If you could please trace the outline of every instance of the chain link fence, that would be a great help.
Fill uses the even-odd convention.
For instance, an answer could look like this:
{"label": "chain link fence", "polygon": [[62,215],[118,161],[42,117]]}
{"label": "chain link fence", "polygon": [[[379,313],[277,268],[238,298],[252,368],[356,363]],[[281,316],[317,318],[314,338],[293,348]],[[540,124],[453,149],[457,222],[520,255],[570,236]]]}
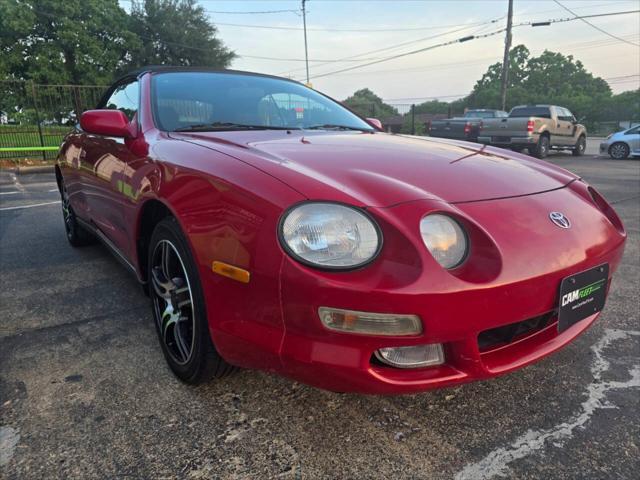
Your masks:
{"label": "chain link fence", "polygon": [[[399,133],[429,136],[431,121],[457,117],[464,116],[464,108],[443,104],[437,111],[425,112],[423,106],[419,104],[406,104],[386,103],[382,105],[373,103],[354,103],[350,102],[345,105],[363,117],[376,118],[382,122],[385,131],[393,133]],[[634,125],[640,123],[640,109],[630,119],[628,114],[615,110],[604,113],[601,119],[584,119],[583,123],[587,126],[588,134],[592,136],[603,136],[629,128]]]}
{"label": "chain link fence", "polygon": [[[26,159],[49,160],[55,159],[58,147],[66,133],[70,131],[77,122],[81,113],[96,106],[107,87],[98,85],[47,85],[21,81],[0,81],[0,162],[13,162],[18,163]],[[380,119],[386,132],[419,135],[429,135],[431,121],[464,115],[464,111],[457,111],[450,105],[442,104],[436,112],[423,111],[425,107],[419,104],[395,103],[358,103],[348,102],[347,106],[363,117]],[[640,119],[613,120],[609,118],[596,122],[591,122],[589,130],[590,135],[604,135],[626,128]]]}
{"label": "chain link fence", "polygon": [[384,130],[391,133],[400,133],[425,136],[429,134],[431,122],[435,120],[450,118],[463,115],[464,111],[458,111],[449,106],[438,112],[424,112],[420,105],[415,104],[397,103],[386,103],[382,105],[374,103],[350,103],[345,105],[360,115],[367,118],[376,118],[382,122]]}
{"label": "chain link fence", "polygon": [[45,85],[20,81],[0,81],[0,160],[9,160],[17,163],[26,159],[53,160],[64,136],[70,131],[77,122],[81,113],[96,106],[106,87],[94,85]]}

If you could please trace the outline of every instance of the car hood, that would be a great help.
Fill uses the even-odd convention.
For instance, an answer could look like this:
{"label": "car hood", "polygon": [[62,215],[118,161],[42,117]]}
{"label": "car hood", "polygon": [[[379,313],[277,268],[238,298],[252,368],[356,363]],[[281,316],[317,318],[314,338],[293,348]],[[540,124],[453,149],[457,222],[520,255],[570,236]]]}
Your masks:
{"label": "car hood", "polygon": [[367,206],[383,207],[420,199],[433,199],[453,203],[458,203],[528,195],[561,188],[577,178],[573,174],[545,162],[512,152],[473,143],[378,133],[343,132],[247,131],[241,132],[207,132],[171,134],[173,138],[191,142],[235,157],[281,180],[308,198],[341,201]]}

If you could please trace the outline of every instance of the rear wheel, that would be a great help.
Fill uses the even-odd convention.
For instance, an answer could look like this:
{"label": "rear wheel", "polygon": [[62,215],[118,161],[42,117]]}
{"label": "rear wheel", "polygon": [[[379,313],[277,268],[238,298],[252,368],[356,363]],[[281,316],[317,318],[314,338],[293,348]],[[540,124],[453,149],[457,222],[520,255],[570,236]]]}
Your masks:
{"label": "rear wheel", "polygon": [[586,137],[582,135],[578,138],[578,139],[572,151],[573,156],[580,156],[584,155],[586,148]]}
{"label": "rear wheel", "polygon": [[63,180],[60,180],[61,197],[63,217],[66,235],[69,242],[73,247],[79,247],[95,243],[96,239],[93,235],[79,224],[74,211],[70,204],[69,195]]}
{"label": "rear wheel", "polygon": [[196,267],[191,255],[187,242],[174,218],[168,216],[155,227],[150,242],[147,277],[150,283],[150,293],[157,333],[164,356],[171,369],[178,378],[187,383],[198,384],[214,378],[219,378],[231,372],[234,368],[223,359],[217,352],[210,337],[204,299]]}
{"label": "rear wheel", "polygon": [[546,135],[541,135],[536,145],[532,150],[533,155],[537,158],[542,159],[546,158],[548,156],[550,145],[549,137]]}
{"label": "rear wheel", "polygon": [[614,159],[624,159],[628,157],[630,152],[629,146],[627,144],[620,142],[616,142],[610,146],[609,151],[609,155]]}

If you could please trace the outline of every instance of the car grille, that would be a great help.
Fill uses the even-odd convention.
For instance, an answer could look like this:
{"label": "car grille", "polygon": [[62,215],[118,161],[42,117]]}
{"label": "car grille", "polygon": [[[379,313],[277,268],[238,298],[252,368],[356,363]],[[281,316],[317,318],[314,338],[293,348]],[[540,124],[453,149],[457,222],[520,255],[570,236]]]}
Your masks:
{"label": "car grille", "polygon": [[542,329],[557,319],[557,312],[554,310],[533,318],[483,331],[478,335],[478,345],[481,353],[501,346],[507,345],[515,341],[530,335]]}

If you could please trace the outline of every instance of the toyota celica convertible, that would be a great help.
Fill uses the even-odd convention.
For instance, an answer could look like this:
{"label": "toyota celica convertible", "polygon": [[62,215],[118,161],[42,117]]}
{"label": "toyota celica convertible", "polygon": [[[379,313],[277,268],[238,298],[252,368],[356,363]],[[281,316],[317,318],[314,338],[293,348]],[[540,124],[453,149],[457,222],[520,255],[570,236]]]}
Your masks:
{"label": "toyota celica convertible", "polygon": [[238,367],[261,369],[332,391],[384,394],[410,393],[497,376],[534,362],[570,343],[596,320],[604,305],[612,277],[623,254],[626,234],[620,219],[601,194],[576,175],[548,163],[513,152],[469,142],[386,134],[377,119],[364,119],[337,102],[295,81],[245,72],[153,66],[122,77],[106,93],[96,109],[82,113],[79,128],[64,139],[56,168],[67,238],[74,248],[98,239],[137,277],[150,297],[159,343],[169,366],[178,378],[190,384],[221,377]]}

